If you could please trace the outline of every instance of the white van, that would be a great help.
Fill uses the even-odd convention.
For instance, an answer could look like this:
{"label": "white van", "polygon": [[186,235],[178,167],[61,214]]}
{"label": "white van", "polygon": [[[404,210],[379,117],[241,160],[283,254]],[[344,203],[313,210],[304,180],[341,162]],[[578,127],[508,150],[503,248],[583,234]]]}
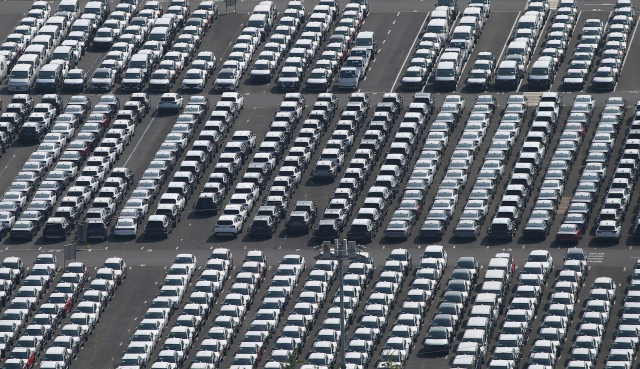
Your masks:
{"label": "white van", "polygon": [[262,41],[265,41],[266,35],[270,32],[271,26],[270,18],[264,14],[252,14],[249,18],[247,22],[247,27],[253,27],[259,30],[261,35]]}
{"label": "white van", "polygon": [[51,57],[52,51],[53,53],[54,43],[53,38],[49,35],[36,35],[38,36],[34,37],[30,45],[30,46],[37,45],[42,45],[45,47],[46,51],[45,58],[45,62],[48,62]]}
{"label": "white van", "polygon": [[460,25],[455,27],[452,34],[451,39],[463,39],[468,40],[474,42],[474,34],[472,28],[469,26],[460,26]]}
{"label": "white van", "polygon": [[32,66],[27,64],[23,64],[14,66],[9,77],[8,84],[8,92],[28,92],[33,84],[35,77],[34,71]]}
{"label": "white van", "polygon": [[20,57],[16,63],[16,65],[24,64],[31,65],[33,68],[35,73],[37,74],[42,66],[40,56],[36,54],[25,54]]}
{"label": "white van", "polygon": [[0,56],[0,81],[6,77],[8,72],[8,62],[5,56],[1,55]]}
{"label": "white van", "polygon": [[68,12],[74,14],[74,18],[78,17],[80,11],[80,7],[79,0],[62,0],[59,5],[57,11],[58,12]]}
{"label": "white van", "polygon": [[458,81],[459,76],[458,69],[454,61],[442,61],[438,63],[436,68],[435,79],[435,89],[455,89]]}
{"label": "white van", "polygon": [[360,32],[356,38],[355,43],[355,47],[363,47],[371,51],[372,54],[375,54],[377,51],[377,45],[374,33],[375,32],[367,31],[365,32]]}
{"label": "white van", "polygon": [[435,33],[446,43],[449,39],[449,25],[446,20],[440,19],[431,19],[428,23],[425,29],[425,33]]}

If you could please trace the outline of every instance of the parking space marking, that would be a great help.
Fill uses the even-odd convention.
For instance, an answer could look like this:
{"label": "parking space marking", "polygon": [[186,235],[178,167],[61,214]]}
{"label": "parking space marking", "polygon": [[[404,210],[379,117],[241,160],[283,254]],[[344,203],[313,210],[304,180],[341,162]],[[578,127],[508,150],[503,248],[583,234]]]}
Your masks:
{"label": "parking space marking", "polygon": [[140,138],[138,142],[131,152],[129,156],[125,162],[123,166],[126,167],[128,163],[133,156],[133,155],[140,144],[143,140],[144,137],[154,121],[158,113],[158,111],[155,112],[153,116],[147,127]]}
{"label": "parking space marking", "polygon": [[522,12],[518,10],[518,14],[517,14],[513,24],[509,32],[509,35],[504,44],[500,54],[498,58],[496,60],[500,61],[501,60],[505,50],[511,40],[510,37],[511,33],[512,34],[515,27],[516,26]]}
{"label": "parking space marking", "polygon": [[587,256],[587,261],[590,263],[603,263],[604,259],[604,253],[597,253],[589,252]]}
{"label": "parking space marking", "polygon": [[[620,74],[621,76],[623,72],[626,62],[630,55],[630,51],[636,34],[638,28],[637,25],[634,29],[633,34],[630,41],[629,42],[627,48],[626,53],[623,60],[621,69]],[[613,92],[615,92],[618,84],[616,81],[616,85],[614,87]]]}
{"label": "parking space marking", "polygon": [[[404,67],[408,59],[411,55],[413,55],[412,51],[414,48],[416,43],[420,37],[426,23],[429,18],[431,12],[428,12],[423,22],[418,30],[417,34],[414,39],[411,45],[410,49],[405,58],[399,69],[398,73],[391,87],[389,92],[393,92],[396,84],[397,84],[398,80],[403,72],[404,71]],[[399,16],[400,12],[398,12]]]}

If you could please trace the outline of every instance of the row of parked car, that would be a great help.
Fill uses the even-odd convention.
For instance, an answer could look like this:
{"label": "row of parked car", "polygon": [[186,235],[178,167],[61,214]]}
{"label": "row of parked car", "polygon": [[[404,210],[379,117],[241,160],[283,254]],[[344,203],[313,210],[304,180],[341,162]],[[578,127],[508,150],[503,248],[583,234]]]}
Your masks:
{"label": "row of parked car", "polygon": [[[615,4],[615,12],[607,23],[609,27],[605,30],[605,24],[599,19],[587,19],[583,27],[580,41],[575,50],[567,71],[563,79],[563,86],[570,89],[584,89],[589,73],[597,64],[592,81],[593,89],[613,90],[618,80],[627,50],[627,43],[635,22],[635,11],[630,3],[623,1]],[[532,67],[528,77],[529,85],[534,88],[540,87],[545,89],[552,85],[559,66],[567,55],[567,48],[576,25],[578,13],[576,2],[570,2],[569,6],[559,8],[546,40],[545,47]],[[596,55],[601,55],[600,65],[596,63]],[[548,15],[548,6],[543,13]]]}
{"label": "row of parked car", "polygon": [[[618,1],[614,6],[614,10],[606,25],[601,20],[595,19],[588,19],[583,26],[578,44],[563,80],[563,85],[566,89],[583,88],[587,78],[594,65],[598,66],[592,78],[592,88],[599,90],[613,90],[620,76],[623,62],[627,52],[630,35],[635,23],[635,11],[633,5],[627,1]],[[600,62],[596,64],[595,55],[601,54]]]}
{"label": "row of parked car", "polygon": [[[361,27],[368,12],[368,7],[355,2],[347,4],[341,14],[337,1],[332,1],[330,18],[322,27],[321,33],[315,32],[318,39],[316,47],[313,53],[307,55],[303,68],[283,68],[279,78],[279,85],[281,89],[287,88],[287,82],[291,82],[295,71],[296,75],[296,84],[292,88],[300,87],[306,71],[311,64],[322,43],[326,41],[326,46],[315,65],[306,81],[307,91],[327,91],[336,75],[338,76],[338,87],[343,88],[357,88],[359,81],[363,79],[377,50],[376,42],[373,32],[360,32]],[[311,22],[306,26],[299,42],[312,37],[309,31],[313,32],[321,27],[321,23]],[[299,49],[292,49],[289,56],[295,56]],[[322,4],[315,7],[314,12],[326,6]],[[332,23],[337,20],[336,27],[331,27]]]}
{"label": "row of parked car", "polygon": [[[308,165],[311,157],[311,149],[305,146],[302,151],[295,151],[302,156],[293,156],[293,148],[291,155],[285,157],[285,152],[291,140],[294,128],[302,116],[305,100],[300,93],[290,93],[285,96],[263,141],[258,146],[256,135],[250,131],[236,131],[226,145],[220,158],[220,162],[214,171],[220,166],[234,164],[233,172],[228,173],[227,187],[229,188],[245,161],[249,160],[250,155],[256,150],[241,181],[236,186],[229,202],[224,209],[214,228],[214,235],[222,237],[227,236],[236,236],[242,231],[251,211],[257,204],[262,190],[266,188],[267,182],[282,160],[282,166],[274,179],[262,206],[258,210],[250,229],[251,235],[271,236],[275,231],[280,220],[286,217],[289,201],[301,181],[302,173]],[[312,137],[307,143],[315,144]],[[309,124],[319,122],[313,119]],[[313,127],[320,128],[316,123]],[[306,129],[314,133],[313,129]]]}
{"label": "row of parked car", "polygon": [[[170,3],[165,14],[157,1],[147,2],[140,11],[138,3],[123,21],[116,23],[119,27],[112,27],[110,22],[121,17],[117,11],[111,14],[110,18],[97,32],[93,42],[94,49],[110,49],[89,83],[91,89],[97,91],[105,90],[110,91],[119,81],[123,90],[141,91],[149,81],[149,91],[168,91],[173,86],[182,70],[187,70],[181,83],[184,90],[201,90],[216,66],[216,56],[210,52],[201,52],[196,55],[196,51],[199,47],[205,34],[217,16],[217,6],[211,1],[203,1],[193,13],[187,1],[176,0]],[[191,62],[191,68],[186,68]]]}
{"label": "row of parked car", "polygon": [[[33,86],[38,91],[51,90],[55,92],[62,86],[65,78],[70,70],[74,68],[84,54],[87,46],[86,40],[79,40],[73,35],[69,36],[72,32],[72,27],[81,15],[78,1],[62,1],[59,5],[55,14],[50,4],[44,1],[35,1],[24,18],[22,18],[2,45],[2,56],[0,60],[0,67],[3,77],[9,69],[8,90],[12,92],[23,92],[28,93]],[[92,16],[95,23],[100,22]]]}
{"label": "row of parked car", "polygon": [[[198,280],[193,282],[197,268],[197,258],[191,254],[178,254],[169,268],[158,293],[143,316],[127,347],[119,363],[117,368],[168,368],[168,363],[175,368],[181,368],[213,306],[214,302],[230,272],[232,262],[231,253],[225,249],[214,249]],[[212,365],[216,365],[220,359],[221,352],[202,350],[196,355],[195,362]],[[169,321],[176,312],[180,314],[170,327]],[[152,353],[157,347],[161,347],[157,357],[152,357]],[[194,285],[190,293],[187,297],[187,287]]]}
{"label": "row of parked car", "polygon": [[[353,146],[356,150],[348,166],[342,156],[336,163],[320,158],[311,174],[314,181],[336,178],[338,170],[347,165],[342,177],[316,230],[316,239],[335,239],[346,226],[353,212],[357,214],[349,229],[349,239],[372,239],[382,225],[383,219],[392,201],[399,189],[399,182],[407,170],[408,158],[412,153],[416,138],[421,132],[428,116],[431,114],[432,98],[429,93],[417,98],[411,103],[407,112],[383,162],[373,187],[369,189],[365,203],[361,209],[357,210],[353,208],[370,175],[374,174],[374,165],[379,160],[403,105],[402,97],[394,93],[385,94],[377,105],[361,141],[356,144],[353,140],[369,111],[371,104],[369,96],[362,93],[352,93],[331,138],[349,137],[349,147]],[[358,117],[350,127],[345,125],[345,118],[354,114]]]}
{"label": "row of parked car", "polygon": [[[607,185],[604,181],[606,176],[609,159],[614,153],[612,152],[627,109],[625,99],[618,97],[613,97],[608,99],[598,122],[581,174],[580,180],[571,200],[565,219],[557,235],[557,240],[576,241],[586,232],[588,223],[596,205],[599,191],[601,187]],[[616,165],[605,196],[602,201],[602,205],[594,222],[596,226],[596,239],[620,240],[622,234],[621,223],[625,216],[637,176],[637,171],[640,149],[638,142],[625,138],[625,145],[622,149],[620,158]]]}
{"label": "row of parked car", "polygon": [[[88,338],[119,284],[126,278],[126,263],[119,257],[108,258],[90,283],[87,266],[80,262],[69,263],[58,281],[54,286],[58,266],[56,257],[51,254],[39,254],[29,275],[25,277],[25,267],[20,258],[10,257],[5,259],[0,270],[3,279],[4,293],[8,306],[0,319],[0,329],[3,335],[2,352],[7,358],[4,365],[17,368],[30,368],[35,366],[39,356],[43,354],[40,368],[69,368],[72,360]],[[47,300],[43,304],[43,299],[49,288],[53,288]],[[61,325],[64,318],[68,318],[67,324]],[[9,299],[15,287],[15,295]],[[53,334],[62,325],[59,333]]]}
{"label": "row of parked car", "polygon": [[[353,2],[346,5],[335,27],[325,32],[326,44],[325,50],[320,55],[306,82],[307,91],[327,91],[344,62],[345,67],[354,67],[362,78],[366,72],[368,67],[376,52],[375,39],[373,45],[369,45],[374,33],[364,32],[361,36],[359,32],[369,10],[357,2]],[[338,18],[339,8],[336,1],[337,10],[334,17]],[[347,73],[345,68],[345,74],[351,74],[352,72]]]}
{"label": "row of parked car", "polygon": [[[175,93],[164,93],[161,98],[159,109],[165,109],[170,105],[180,112],[172,129],[160,146],[148,168],[143,174],[136,190],[129,201],[143,200],[147,211],[165,181],[171,179],[165,192],[159,199],[159,204],[154,215],[150,216],[145,226],[145,236],[167,236],[181,219],[180,213],[185,209],[186,203],[193,194],[207,167],[211,162],[222,141],[244,105],[244,98],[237,93],[232,92],[223,94],[215,106],[197,139],[193,140],[197,128],[207,117],[209,102],[207,96],[192,95],[184,106],[184,97]],[[222,157],[216,165],[213,172],[194,206],[197,211],[214,211],[220,208],[223,199],[240,164],[241,156],[246,154],[247,146],[234,146],[234,151],[228,151],[228,144],[224,152],[229,152],[233,160],[227,161]],[[131,229],[128,235],[135,236],[137,230]],[[171,173],[174,169],[178,170],[171,177]],[[178,162],[183,152],[185,156]]]}
{"label": "row of parked car", "polygon": [[[457,143],[451,159],[447,166],[444,178],[439,187],[426,219],[421,228],[420,233],[423,238],[442,237],[452,219],[459,200],[459,195],[468,183],[468,177],[471,165],[484,140],[497,104],[494,97],[490,95],[479,95],[466,122],[461,138]],[[449,143],[449,138],[462,117],[466,102],[461,95],[448,95],[428,133],[419,159],[416,163],[416,170],[431,183],[436,170]],[[476,196],[470,197],[464,209],[459,225],[455,233],[457,237],[477,237],[479,228],[487,214],[488,205],[492,197],[491,191],[484,188],[484,182],[498,179],[504,171],[503,164],[496,165],[493,159],[496,155],[492,153],[485,161],[472,191]],[[506,160],[508,153],[501,156]],[[500,150],[497,145],[494,149]]]}
{"label": "row of parked car", "polygon": [[[551,88],[557,72],[567,53],[567,49],[576,25],[578,13],[576,2],[566,1],[558,10],[551,22],[547,35],[541,35],[550,14],[550,7],[543,3],[536,3],[528,6],[527,11],[519,20],[516,32],[516,40],[509,45],[519,50],[526,50],[524,57],[518,60],[523,60],[523,64],[526,69],[533,58],[533,54],[537,41],[545,37],[544,46],[535,62],[533,62],[527,80],[532,89],[539,88]],[[579,47],[575,50],[579,52],[583,50]]]}
{"label": "row of parked car", "polygon": [[[84,220],[82,213],[90,207],[95,209],[88,212],[86,217],[108,222],[119,201],[133,179],[133,174],[125,168],[112,170],[113,165],[134,133],[135,125],[145,113],[148,96],[142,94],[131,98],[121,111],[119,99],[112,95],[103,95],[91,113],[92,103],[86,96],[72,96],[65,108],[59,95],[46,95],[46,103],[35,104],[30,95],[15,95],[11,105],[22,108],[29,117],[38,116],[46,118],[44,126],[37,122],[24,124],[19,134],[20,140],[42,142],[31,155],[5,193],[0,205],[4,233],[10,233],[12,239],[32,239],[43,226],[45,238],[67,237],[76,223]],[[90,236],[102,237],[106,231],[103,227]],[[54,209],[60,195],[68,189],[58,208]],[[29,113],[29,111],[47,109],[47,113]],[[80,132],[76,134],[76,129],[81,127]],[[112,178],[106,179],[109,172]],[[95,201],[88,205],[95,196]],[[75,184],[70,186],[75,179]]]}
{"label": "row of parked car", "polygon": [[[497,160],[498,167],[504,172],[506,163],[512,152],[513,147],[523,127],[529,131],[519,152],[506,189],[497,208],[488,231],[489,237],[497,239],[502,238],[512,239],[522,219],[528,197],[534,191],[535,177],[541,168],[546,152],[548,142],[558,124],[558,115],[562,105],[562,97],[557,93],[544,93],[540,98],[538,106],[533,114],[533,120],[529,121],[530,127],[526,128],[528,116],[527,106],[528,102],[526,97],[522,95],[510,95],[497,134],[498,140],[493,141],[489,149],[491,153],[491,158]],[[500,172],[493,169],[497,178],[490,178],[491,171],[480,171],[489,175],[483,185],[489,196],[495,195]],[[551,181],[544,189],[554,191],[559,200],[564,188],[558,181]],[[544,199],[537,200],[545,200],[539,204],[538,208],[555,211],[558,203]],[[568,170],[573,159],[570,155],[563,162]],[[556,184],[558,188],[554,188],[550,184]]]}
{"label": "row of parked car", "polygon": [[[593,283],[584,309],[579,316],[578,331],[571,348],[568,367],[583,367],[585,362],[595,364],[602,347],[602,340],[612,313],[612,308],[616,298],[616,286],[612,279],[607,277],[597,277]],[[570,249],[565,256],[565,262],[550,297],[550,306],[545,317],[545,322],[552,313],[566,322],[565,326],[569,326],[575,314],[574,306],[577,301],[577,293],[583,285],[588,269],[586,260],[574,249]],[[567,335],[566,329],[560,329],[559,335],[545,327],[534,344],[530,356],[530,360],[540,364],[555,363],[558,359]],[[617,355],[621,352],[612,351],[614,355],[609,357],[605,360],[608,365],[610,361],[624,361]],[[637,341],[638,333],[636,328],[635,335]]]}

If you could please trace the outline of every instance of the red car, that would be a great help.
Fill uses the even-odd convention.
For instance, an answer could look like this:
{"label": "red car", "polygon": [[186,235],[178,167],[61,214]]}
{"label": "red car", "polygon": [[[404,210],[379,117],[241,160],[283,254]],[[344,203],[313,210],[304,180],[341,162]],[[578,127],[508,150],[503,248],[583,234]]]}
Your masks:
{"label": "red car", "polygon": [[30,348],[26,347],[17,347],[12,350],[10,356],[9,354],[8,359],[19,359],[21,364],[21,369],[28,369],[32,368],[35,362],[35,355],[34,351]]}
{"label": "red car", "polygon": [[339,60],[338,61],[339,63],[343,63],[346,59],[347,58],[348,48],[343,44],[338,43],[334,43],[327,46],[326,50],[329,51],[334,51],[338,53]]}
{"label": "red car", "polygon": [[105,128],[107,128],[110,124],[110,118],[108,114],[96,113],[92,113],[94,114],[90,114],[86,121],[87,122],[95,123],[99,123]]}
{"label": "red car", "polygon": [[83,282],[86,282],[88,279],[88,268],[84,263],[80,262],[72,262],[74,263],[69,263],[65,271],[65,273],[76,273],[81,275]]}
{"label": "red car", "polygon": [[155,10],[158,14],[158,18],[162,17],[164,13],[163,10],[163,5],[158,1],[150,1],[145,4],[144,9],[150,9]]}
{"label": "red car", "polygon": [[79,151],[85,157],[87,157],[91,152],[91,146],[88,142],[84,141],[73,140],[69,145],[67,149],[71,151]]}
{"label": "red car", "polygon": [[513,257],[508,253],[499,253],[495,255],[495,258],[505,258],[509,260],[510,269],[511,275],[512,273],[512,276],[515,271],[515,261]]}
{"label": "red car", "polygon": [[337,27],[334,33],[335,34],[340,34],[345,36],[349,47],[352,45],[355,39],[355,36],[352,28],[350,28],[345,26],[343,27]]}
{"label": "red car", "polygon": [[572,122],[566,124],[565,130],[578,132],[583,137],[585,136],[586,132],[586,127],[581,123]]}
{"label": "red car", "polygon": [[199,18],[203,20],[204,20],[204,28],[207,29],[210,27],[213,21],[213,12],[205,10],[199,9],[201,10],[197,10],[192,13],[192,17]]}
{"label": "red car", "polygon": [[422,204],[417,200],[403,200],[398,208],[398,210],[408,210],[412,212],[417,216],[420,216],[422,209]]}
{"label": "red car", "polygon": [[[163,60],[160,64],[160,65],[159,69],[163,69],[172,71],[174,80],[177,78],[180,72],[180,68],[178,64],[175,61],[171,60]],[[168,67],[169,64],[171,64],[173,68]]]}
{"label": "red car", "polygon": [[561,242],[565,241],[578,242],[582,237],[583,233],[581,228],[577,224],[573,224],[563,223],[560,227],[556,235],[556,241]]}

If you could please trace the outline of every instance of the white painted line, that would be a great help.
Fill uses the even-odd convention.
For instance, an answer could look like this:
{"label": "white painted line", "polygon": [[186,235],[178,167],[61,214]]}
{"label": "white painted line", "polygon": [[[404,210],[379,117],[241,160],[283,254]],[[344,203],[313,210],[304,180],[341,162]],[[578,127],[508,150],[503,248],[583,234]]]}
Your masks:
{"label": "white painted line", "polygon": [[[627,49],[622,65],[620,74],[622,74],[625,65],[629,55],[633,41],[635,37],[638,26],[637,28],[637,25],[634,29],[633,35],[632,35],[631,39],[628,44]],[[616,81],[616,85],[614,87],[613,91],[615,92],[618,83]]]}
{"label": "white painted line", "polygon": [[129,161],[133,156],[133,155],[138,147],[142,142],[144,137],[154,121],[158,113],[158,111],[155,112],[153,116],[147,127],[143,133],[135,147],[133,149],[128,158],[122,166],[126,167]]}
{"label": "white painted line", "polygon": [[430,12],[428,12],[422,24],[418,30],[417,34],[411,45],[410,49],[405,58],[395,79],[394,82],[391,87],[390,92],[393,92],[394,88],[404,69],[404,67],[409,57],[413,54],[412,52],[415,45],[419,38],[427,20],[429,18]]}
{"label": "white painted line", "polygon": [[504,44],[500,54],[498,58],[496,59],[498,62],[500,61],[509,42],[510,42],[511,36],[516,25],[520,17],[521,11],[519,11],[514,22],[510,31],[508,35],[508,37]]}

